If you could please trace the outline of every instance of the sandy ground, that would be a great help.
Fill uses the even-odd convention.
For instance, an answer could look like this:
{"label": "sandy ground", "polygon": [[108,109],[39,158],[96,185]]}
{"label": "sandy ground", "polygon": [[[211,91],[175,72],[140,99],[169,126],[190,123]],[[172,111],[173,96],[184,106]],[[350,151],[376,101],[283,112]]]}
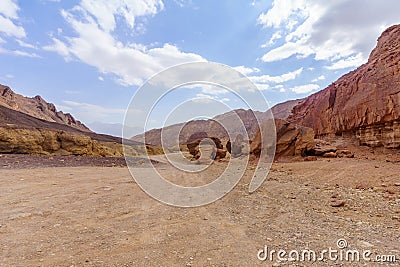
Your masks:
{"label": "sandy ground", "polygon": [[[355,158],[351,159],[321,159],[309,162],[275,163],[262,187],[252,195],[247,192],[252,166],[233,191],[220,200],[209,205],[196,208],[176,208],[159,203],[144,193],[133,180],[126,167],[95,167],[89,166],[32,168],[28,169],[0,168],[0,266],[218,266],[400,266],[400,164],[380,159]],[[299,250],[309,249],[321,251],[330,247],[337,250],[336,241],[340,238],[345,238],[350,249],[371,250],[374,255],[397,255],[397,262],[381,264],[362,261],[353,263],[343,261],[305,262],[281,262],[257,259],[257,252],[266,246],[270,249]],[[199,180],[219,172],[226,166],[226,162],[215,162]],[[177,180],[186,178],[169,166],[163,164],[160,170]],[[140,166],[145,171],[148,166]]]}

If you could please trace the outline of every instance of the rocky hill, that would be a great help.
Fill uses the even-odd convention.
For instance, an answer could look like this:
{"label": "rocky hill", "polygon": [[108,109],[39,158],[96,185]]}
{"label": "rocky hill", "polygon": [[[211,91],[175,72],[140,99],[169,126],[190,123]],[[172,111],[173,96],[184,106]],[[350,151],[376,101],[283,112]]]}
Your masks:
{"label": "rocky hill", "polygon": [[302,99],[291,100],[277,104],[271,108],[271,111],[275,119],[281,119],[286,120],[292,113],[293,108],[299,104],[304,100],[304,98]]}
{"label": "rocky hill", "polygon": [[[57,155],[77,155],[90,156],[121,157],[125,156],[121,138],[92,132],[84,125],[70,115],[57,110],[53,104],[48,103],[39,96],[32,98],[25,97],[14,93],[8,86],[0,86],[0,153],[34,154]],[[124,142],[126,151],[131,155],[140,155],[146,153],[146,148],[140,143],[128,140]],[[154,154],[154,148],[147,146],[147,151]]]}
{"label": "rocky hill", "polygon": [[[68,125],[49,121],[37,118],[15,110],[0,106],[0,153],[34,154],[69,155],[101,156],[112,157],[124,157],[122,139],[117,137],[79,130]],[[145,153],[141,144],[132,141],[124,143],[129,145],[129,150],[132,155],[137,155]]]}
{"label": "rocky hill", "polygon": [[[191,135],[200,132],[206,132],[211,137],[216,137],[223,141],[227,141],[230,137],[222,125],[231,130],[236,134],[240,134],[246,137],[248,135],[250,140],[254,138],[258,129],[258,121],[262,122],[267,119],[268,113],[241,109],[231,111],[217,116],[212,119],[206,120],[196,120],[185,123],[176,124],[159,129],[154,129],[133,137],[131,140],[141,142],[145,141],[146,144],[161,146],[161,133],[163,130],[163,139],[167,147],[172,147],[177,145],[177,141],[176,138],[179,137],[179,144],[186,144]],[[241,120],[237,120],[238,116]]]}
{"label": "rocky hill", "polygon": [[0,105],[7,108],[24,113],[33,117],[44,120],[50,122],[55,122],[60,124],[64,124],[83,131],[90,132],[91,130],[79,121],[74,118],[71,114],[62,112],[57,110],[54,104],[46,102],[41,96],[36,96],[32,98],[25,97],[12,91],[9,86],[0,85]]}
{"label": "rocky hill", "polygon": [[316,136],[333,135],[345,135],[356,136],[361,144],[372,146],[384,146],[390,148],[400,148],[400,40],[400,25],[394,25],[383,32],[379,39],[376,47],[371,53],[367,63],[340,78],[325,89],[310,96],[294,107],[288,120],[314,129]]}
{"label": "rocky hill", "polygon": [[[155,129],[148,131],[144,134],[140,134],[133,137],[132,140],[140,142],[144,142],[144,136],[146,136],[145,142],[152,145],[161,146],[161,132],[162,130],[166,146],[172,146],[177,143],[173,141],[178,135],[180,144],[185,144],[191,135],[198,132],[207,132],[208,136],[216,137],[224,141],[229,139],[228,134],[224,128],[220,125],[225,125],[225,127],[232,130],[236,134],[240,134],[245,137],[248,134],[250,141],[254,138],[259,128],[258,124],[263,122],[268,119],[269,113],[242,109],[238,109],[214,117],[214,118],[207,120],[196,120],[185,123],[176,124],[159,129]],[[271,108],[272,113],[276,119],[287,119],[291,114],[292,108],[300,103],[305,99],[299,99],[297,100],[291,100],[278,104]],[[237,115],[242,120],[240,121],[237,120]]]}

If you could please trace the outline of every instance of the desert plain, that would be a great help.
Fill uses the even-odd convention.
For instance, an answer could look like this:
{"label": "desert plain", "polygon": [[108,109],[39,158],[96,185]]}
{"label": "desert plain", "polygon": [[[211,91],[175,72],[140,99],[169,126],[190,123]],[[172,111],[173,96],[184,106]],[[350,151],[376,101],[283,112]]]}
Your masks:
{"label": "desert plain", "polygon": [[[400,157],[396,154],[375,154],[371,148],[360,147],[353,158],[319,158],[315,161],[293,160],[289,162],[274,162],[263,185],[251,195],[247,190],[255,164],[250,163],[244,176],[233,190],[221,199],[209,205],[193,208],[178,208],[160,203],[149,196],[137,185],[121,159],[113,159],[114,162],[90,160],[84,161],[71,157],[56,157],[40,156],[32,160],[32,155],[1,155],[0,160],[0,210],[0,266],[397,266],[400,261],[399,233],[400,221]],[[273,261],[258,259],[258,251],[265,248],[287,251],[309,249],[320,251],[330,248],[337,249],[337,239],[345,239],[349,248],[372,251],[371,259],[377,255],[396,255],[395,262],[384,263],[360,261],[298,261],[280,262],[275,256]],[[159,162],[153,166],[176,183],[184,182],[186,178],[181,172],[163,161],[161,156],[154,156]],[[197,177],[197,181],[208,182],[225,168],[228,160],[216,161]],[[154,165],[139,160],[136,167],[145,171]]]}

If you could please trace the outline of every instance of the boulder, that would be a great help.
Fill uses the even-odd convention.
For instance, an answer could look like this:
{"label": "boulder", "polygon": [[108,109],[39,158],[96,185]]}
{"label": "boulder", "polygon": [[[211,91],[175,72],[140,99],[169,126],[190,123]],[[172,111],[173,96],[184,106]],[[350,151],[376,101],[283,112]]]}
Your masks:
{"label": "boulder", "polygon": [[[315,146],[314,139],[314,134],[313,129],[298,125],[279,119],[275,119],[274,123],[276,131],[276,147],[275,156],[304,156],[308,154]],[[261,129],[256,135],[250,146],[250,153],[255,155],[259,155],[262,148],[261,135],[260,131],[264,131],[264,134],[268,134],[269,127],[272,127],[272,121],[268,121],[261,125]],[[273,145],[271,144],[264,144],[267,149]]]}
{"label": "boulder", "polygon": [[319,139],[315,139],[315,147],[313,148],[311,153],[314,155],[318,156],[322,156],[327,153],[331,152],[335,152],[338,150],[336,146],[331,145],[329,142]]}
{"label": "boulder", "polygon": [[223,149],[223,146],[221,140],[215,137],[203,137],[205,138],[195,140],[187,144],[187,149],[188,147],[189,152],[193,157],[195,159],[199,159],[204,160],[213,159],[211,160],[225,158],[226,154],[226,150]]}
{"label": "boulder", "polygon": [[227,151],[223,149],[218,149],[217,148],[216,153],[215,159],[222,159],[226,157]]}
{"label": "boulder", "polygon": [[324,153],[322,156],[326,158],[336,158],[337,157],[337,153],[335,152],[326,152],[328,153]]}
{"label": "boulder", "polygon": [[344,158],[354,158],[354,153],[346,149],[340,149],[342,150],[337,150],[337,157]]}

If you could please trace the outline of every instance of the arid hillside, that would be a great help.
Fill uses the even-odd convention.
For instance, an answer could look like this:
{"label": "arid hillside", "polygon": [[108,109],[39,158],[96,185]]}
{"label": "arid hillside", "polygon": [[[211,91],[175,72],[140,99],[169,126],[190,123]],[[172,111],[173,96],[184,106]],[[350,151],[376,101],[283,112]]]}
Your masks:
{"label": "arid hillside", "polygon": [[71,114],[62,112],[57,110],[54,104],[46,102],[42,97],[38,95],[32,98],[26,97],[15,93],[9,86],[0,85],[0,106],[1,106],[17,111],[21,112],[36,118],[51,122],[55,122],[60,124],[64,124],[77,129],[84,131],[91,132],[91,130],[79,121],[74,118]]}

